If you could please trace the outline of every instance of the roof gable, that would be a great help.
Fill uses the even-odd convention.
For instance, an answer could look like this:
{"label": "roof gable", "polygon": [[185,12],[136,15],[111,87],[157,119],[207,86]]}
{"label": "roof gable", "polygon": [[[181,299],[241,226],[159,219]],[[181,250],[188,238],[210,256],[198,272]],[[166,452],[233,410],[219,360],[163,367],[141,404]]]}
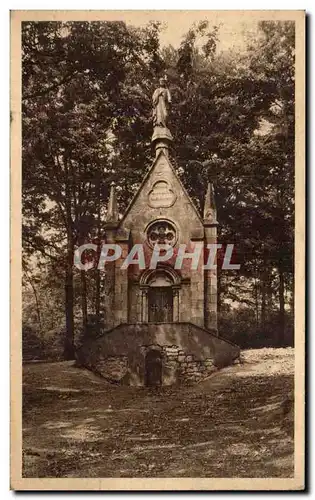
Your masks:
{"label": "roof gable", "polygon": [[[191,207],[198,219],[203,224],[202,218],[193,201],[186,190],[168,157],[166,155],[162,149],[153,162],[151,166],[145,175],[140,186],[128,206],[120,222],[120,226],[125,221],[128,215],[137,202],[139,197],[148,182],[150,184],[150,179],[154,177],[154,180],[152,184],[152,188],[149,193],[149,204],[151,201],[151,206],[154,206],[154,200],[158,194],[154,192],[154,185],[156,188],[157,192],[159,187],[158,184],[162,185],[165,181],[164,178],[174,177],[184,197]],[[172,195],[176,201],[176,195],[170,187],[169,189],[169,193],[164,193],[164,206],[162,202],[162,205],[166,208],[172,205]]]}

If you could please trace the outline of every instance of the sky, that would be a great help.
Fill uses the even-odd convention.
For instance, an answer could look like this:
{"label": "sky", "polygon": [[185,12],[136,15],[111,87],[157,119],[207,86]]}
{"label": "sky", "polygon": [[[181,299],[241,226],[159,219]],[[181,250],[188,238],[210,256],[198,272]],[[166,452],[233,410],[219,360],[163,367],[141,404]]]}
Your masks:
{"label": "sky", "polygon": [[152,20],[162,21],[165,25],[160,38],[162,46],[170,44],[177,48],[180,44],[183,36],[191,27],[193,23],[207,19],[210,25],[220,25],[218,51],[225,51],[231,49],[242,50],[245,46],[245,32],[251,32],[255,33],[257,29],[257,19],[251,18],[243,12],[227,11],[223,12],[217,11],[145,11],[139,12],[135,11],[131,12],[120,12],[122,19],[131,24],[137,26],[142,26]]}

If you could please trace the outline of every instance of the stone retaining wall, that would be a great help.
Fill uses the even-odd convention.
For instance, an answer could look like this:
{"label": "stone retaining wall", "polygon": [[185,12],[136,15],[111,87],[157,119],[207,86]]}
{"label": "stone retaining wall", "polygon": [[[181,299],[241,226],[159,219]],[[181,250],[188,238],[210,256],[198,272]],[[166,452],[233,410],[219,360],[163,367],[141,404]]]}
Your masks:
{"label": "stone retaining wall", "polygon": [[[149,346],[142,346],[140,348],[145,358],[146,352],[153,349],[161,351],[162,363],[163,385],[169,385],[173,383],[198,382],[205,379],[218,369],[213,363],[213,359],[209,358],[202,360],[198,360],[192,355],[186,353],[176,345],[168,346],[151,345]],[[106,379],[114,383],[128,383],[128,376],[129,368],[127,356],[111,356],[107,357],[100,356],[95,364],[88,367]]]}
{"label": "stone retaining wall", "polygon": [[187,323],[153,324],[122,324],[96,339],[91,339],[82,346],[77,352],[77,358],[78,364],[87,368],[116,383],[140,386],[145,384],[146,376],[146,355],[149,350],[157,349],[161,353],[162,369],[162,385],[170,385],[185,382],[197,382],[205,379],[215,371],[234,362],[240,356],[240,350],[237,346],[195,325]]}
{"label": "stone retaining wall", "polygon": [[124,378],[128,372],[128,360],[127,356],[110,356],[106,358],[100,357],[97,363],[94,367],[94,371],[108,380],[115,383],[115,382],[120,383]]}
{"label": "stone retaining wall", "polygon": [[177,346],[174,345],[170,346],[163,346],[163,351],[165,358],[165,365],[170,368],[177,371],[177,382],[198,382],[205,379],[215,371],[218,369],[214,366],[213,359],[209,358],[203,360],[199,360],[193,355],[185,352]]}

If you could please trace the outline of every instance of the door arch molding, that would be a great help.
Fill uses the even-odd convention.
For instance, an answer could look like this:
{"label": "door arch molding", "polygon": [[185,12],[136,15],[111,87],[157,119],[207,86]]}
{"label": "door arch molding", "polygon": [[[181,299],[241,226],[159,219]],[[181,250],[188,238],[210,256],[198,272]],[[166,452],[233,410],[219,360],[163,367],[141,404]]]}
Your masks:
{"label": "door arch molding", "polygon": [[171,281],[172,287],[173,285],[178,286],[180,286],[181,282],[181,278],[179,274],[172,268],[168,266],[163,265],[159,265],[156,269],[148,269],[143,272],[140,278],[140,287],[143,286],[149,286],[158,274],[160,274],[164,273],[167,278]]}

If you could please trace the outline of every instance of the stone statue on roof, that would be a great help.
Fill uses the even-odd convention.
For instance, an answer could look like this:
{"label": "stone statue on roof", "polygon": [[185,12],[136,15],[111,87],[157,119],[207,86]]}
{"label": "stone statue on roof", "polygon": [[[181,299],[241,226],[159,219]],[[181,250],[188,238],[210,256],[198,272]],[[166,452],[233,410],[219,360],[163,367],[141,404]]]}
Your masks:
{"label": "stone statue on roof", "polygon": [[159,86],[154,92],[152,97],[153,109],[153,133],[152,140],[155,144],[156,152],[161,148],[167,153],[168,144],[173,140],[172,134],[171,133],[167,126],[167,122],[171,100],[170,90],[167,87],[167,81],[166,77],[159,78]]}
{"label": "stone statue on roof", "polygon": [[166,86],[167,82],[165,76],[164,78],[160,78],[159,83],[159,87],[154,91],[152,99],[153,101],[153,127],[162,127],[167,128],[167,123],[168,111],[171,101],[171,97],[169,89]]}

